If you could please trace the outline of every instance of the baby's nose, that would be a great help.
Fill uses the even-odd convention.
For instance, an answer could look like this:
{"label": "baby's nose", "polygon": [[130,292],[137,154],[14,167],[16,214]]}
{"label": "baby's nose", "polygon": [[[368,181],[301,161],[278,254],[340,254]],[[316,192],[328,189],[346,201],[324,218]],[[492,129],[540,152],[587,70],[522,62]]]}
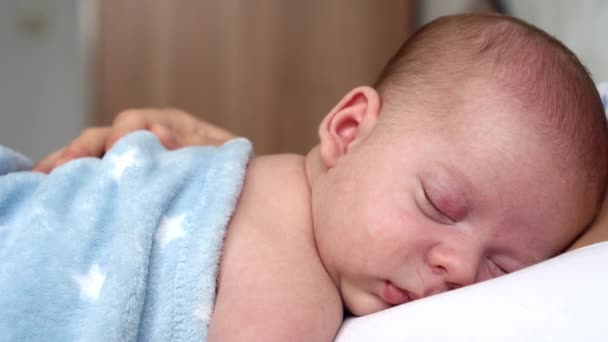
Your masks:
{"label": "baby's nose", "polygon": [[432,270],[432,274],[436,280],[436,284],[430,287],[429,291],[433,294],[450,290],[469,285],[474,283],[476,278],[480,261],[479,254],[474,248],[452,248],[448,246],[437,246],[430,251],[427,260]]}

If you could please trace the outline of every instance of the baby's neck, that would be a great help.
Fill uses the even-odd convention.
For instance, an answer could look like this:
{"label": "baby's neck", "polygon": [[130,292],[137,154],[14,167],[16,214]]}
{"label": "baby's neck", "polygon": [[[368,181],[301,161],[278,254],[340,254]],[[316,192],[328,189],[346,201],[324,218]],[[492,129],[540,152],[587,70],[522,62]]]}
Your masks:
{"label": "baby's neck", "polygon": [[[311,330],[324,332],[325,338],[314,337],[309,340],[329,340],[328,336],[334,336],[342,318],[342,306],[339,293],[323,264],[317,250],[313,232],[310,188],[308,172],[315,169],[303,156],[289,155],[272,155],[255,158],[249,164],[244,186],[226,235],[219,272],[216,306],[211,326],[223,331],[234,321],[234,312],[247,312],[247,319],[254,317],[271,317],[270,322],[287,322],[287,334],[279,333],[282,337],[295,335],[289,333],[295,325],[313,326],[310,322],[321,321],[321,328]],[[227,326],[216,323],[221,322],[222,312],[226,317]],[[253,327],[267,321],[258,319]],[[272,327],[269,331],[280,331]],[[244,329],[250,332],[258,329]]]}
{"label": "baby's neck", "polygon": [[291,154],[277,154],[258,157],[252,160],[248,168],[247,176],[243,190],[249,192],[257,199],[256,207],[262,207],[269,211],[264,214],[273,216],[270,221],[297,226],[301,229],[312,230],[311,199],[311,194],[309,169],[314,171],[314,166],[304,156]]}
{"label": "baby's neck", "polygon": [[304,161],[305,165],[305,168],[307,183],[310,190],[315,182],[317,176],[323,171],[325,167],[322,163],[320,159],[319,152],[319,147],[318,145],[311,149],[306,156]]}

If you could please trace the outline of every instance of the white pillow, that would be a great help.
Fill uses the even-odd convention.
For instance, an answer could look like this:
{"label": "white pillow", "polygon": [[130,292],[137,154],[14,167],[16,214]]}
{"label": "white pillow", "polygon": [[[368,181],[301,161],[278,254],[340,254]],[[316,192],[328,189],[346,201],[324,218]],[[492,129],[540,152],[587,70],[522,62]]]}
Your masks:
{"label": "white pillow", "polygon": [[567,253],[533,266],[502,277],[399,306],[367,316],[347,319],[342,326],[335,342],[380,341],[386,342],[395,341],[421,342],[428,341],[460,341],[464,342],[487,341],[535,341],[568,341],[603,342],[608,341],[608,325],[606,321],[608,310],[608,242],[603,242]]}

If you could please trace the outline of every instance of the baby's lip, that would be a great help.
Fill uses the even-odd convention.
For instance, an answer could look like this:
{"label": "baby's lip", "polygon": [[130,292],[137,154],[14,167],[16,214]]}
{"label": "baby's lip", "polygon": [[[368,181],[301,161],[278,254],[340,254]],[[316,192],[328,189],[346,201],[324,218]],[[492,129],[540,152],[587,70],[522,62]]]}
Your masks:
{"label": "baby's lip", "polygon": [[413,295],[409,292],[397,286],[390,281],[386,280],[383,287],[382,292],[382,296],[383,300],[392,305],[398,305],[406,303],[411,301],[414,299]]}

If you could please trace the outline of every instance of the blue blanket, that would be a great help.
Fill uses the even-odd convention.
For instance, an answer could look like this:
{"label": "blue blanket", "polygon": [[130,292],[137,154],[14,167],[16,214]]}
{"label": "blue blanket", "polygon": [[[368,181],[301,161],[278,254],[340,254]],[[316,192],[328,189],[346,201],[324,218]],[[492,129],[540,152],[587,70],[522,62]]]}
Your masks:
{"label": "blue blanket", "polygon": [[241,138],[233,140],[220,147],[191,147],[173,151],[166,151],[149,132],[136,132],[120,140],[102,159],[88,158],[75,160],[46,175],[24,171],[32,165],[26,158],[6,148],[0,148],[0,224],[0,341],[204,341],[213,307],[220,252],[226,228],[239,196],[251,150],[250,142]]}

